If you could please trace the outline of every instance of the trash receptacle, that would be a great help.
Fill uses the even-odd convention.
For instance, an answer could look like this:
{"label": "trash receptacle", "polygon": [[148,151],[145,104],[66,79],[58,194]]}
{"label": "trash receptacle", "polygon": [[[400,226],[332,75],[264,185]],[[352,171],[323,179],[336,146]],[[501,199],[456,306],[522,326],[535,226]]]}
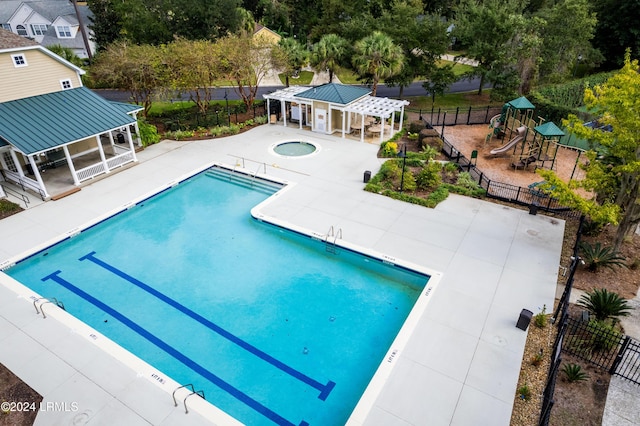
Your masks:
{"label": "trash receptacle", "polygon": [[368,171],[368,170],[364,172],[364,176],[363,181],[365,183],[369,182],[369,181],[371,177],[371,171]]}
{"label": "trash receptacle", "polygon": [[529,205],[529,214],[532,215],[537,215],[539,205],[537,202],[533,202],[533,203]]}
{"label": "trash receptacle", "polygon": [[522,309],[517,322],[516,327],[522,330],[526,331],[532,318],[533,314],[530,310],[524,309]]}
{"label": "trash receptacle", "polygon": [[116,137],[118,145],[119,144],[123,144],[125,143],[125,139],[123,134],[122,133],[118,133]]}

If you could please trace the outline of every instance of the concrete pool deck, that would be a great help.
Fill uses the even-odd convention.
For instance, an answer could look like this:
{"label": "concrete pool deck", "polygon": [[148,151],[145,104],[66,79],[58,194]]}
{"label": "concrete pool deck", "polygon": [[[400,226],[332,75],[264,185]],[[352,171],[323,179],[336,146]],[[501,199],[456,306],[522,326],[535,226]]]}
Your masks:
{"label": "concrete pool deck", "polygon": [[[295,182],[290,189],[262,209],[265,214],[324,235],[331,226],[341,230],[344,241],[442,273],[442,277],[410,340],[394,361],[393,369],[365,418],[351,418],[352,424],[381,425],[476,425],[481,418],[493,425],[509,425],[526,334],[514,326],[523,307],[536,313],[544,306],[553,306],[565,222],[476,199],[452,195],[433,210],[362,191],[364,170],[376,172],[380,165],[375,145],[273,125],[264,125],[243,134],[223,139],[188,142],[165,141],[138,153],[140,164],[85,187],[69,197],[45,203],[0,221],[0,265],[75,230],[215,161]],[[217,410],[197,398],[189,398],[189,414],[185,414],[181,402],[186,394],[180,394],[180,407],[174,407],[170,393],[173,389],[149,376],[145,367],[131,368],[121,361],[129,356],[114,348],[106,350],[55,319],[64,313],[48,306],[46,320],[36,313],[27,293],[4,276],[0,277],[0,361],[51,403],[77,403],[77,409],[40,411],[35,424],[89,423],[108,424],[213,424],[206,418]],[[316,155],[300,158],[281,158],[268,151],[274,143],[294,140],[310,141],[322,147]]]}

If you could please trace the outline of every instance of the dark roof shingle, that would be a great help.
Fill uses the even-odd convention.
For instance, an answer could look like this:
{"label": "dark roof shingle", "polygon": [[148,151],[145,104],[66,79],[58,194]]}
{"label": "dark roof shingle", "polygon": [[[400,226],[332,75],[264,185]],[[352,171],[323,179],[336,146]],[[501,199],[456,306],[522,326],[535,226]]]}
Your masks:
{"label": "dark roof shingle", "polygon": [[7,49],[25,47],[37,46],[39,44],[32,40],[23,37],[6,30],[0,28],[0,50]]}

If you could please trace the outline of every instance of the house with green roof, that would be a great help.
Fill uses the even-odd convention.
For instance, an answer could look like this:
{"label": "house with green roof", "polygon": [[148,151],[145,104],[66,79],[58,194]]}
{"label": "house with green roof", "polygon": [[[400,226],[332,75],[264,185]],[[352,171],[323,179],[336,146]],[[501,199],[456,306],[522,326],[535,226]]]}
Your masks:
{"label": "house with green roof", "polygon": [[[57,195],[55,191],[60,189],[60,181],[67,184],[67,190],[103,174],[107,174],[124,165],[137,161],[133,136],[139,134],[136,114],[143,109],[135,105],[109,102],[83,86],[81,78],[84,71],[35,42],[24,38],[0,28],[0,137],[0,185],[10,185],[39,194],[44,199]],[[55,185],[52,173],[44,172],[56,168]],[[137,137],[137,145],[142,144]]]}
{"label": "house with green roof", "polygon": [[[270,114],[270,124],[276,124],[280,120],[285,127],[289,123],[296,122],[300,129],[307,128],[315,132],[327,134],[339,133],[344,138],[349,134],[356,133],[363,142],[366,132],[379,137],[380,142],[402,128],[402,118],[404,114],[404,107],[410,104],[406,101],[371,96],[371,90],[362,87],[332,83],[328,83],[314,87],[292,86],[262,96],[267,100],[267,109]],[[400,119],[397,130],[393,118],[395,113],[399,113]]]}

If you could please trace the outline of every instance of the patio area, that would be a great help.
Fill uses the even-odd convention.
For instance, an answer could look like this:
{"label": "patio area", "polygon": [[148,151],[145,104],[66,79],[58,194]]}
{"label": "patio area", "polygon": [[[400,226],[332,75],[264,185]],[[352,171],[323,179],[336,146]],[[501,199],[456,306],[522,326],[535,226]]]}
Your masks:
{"label": "patio area", "polygon": [[[253,214],[322,236],[331,226],[342,229],[342,244],[433,271],[440,283],[429,295],[426,312],[413,320],[414,331],[404,342],[394,342],[383,362],[385,375],[377,376],[347,424],[356,425],[478,425],[478,419],[490,419],[492,425],[509,425],[527,332],[514,327],[523,307],[537,313],[543,305],[553,306],[564,228],[562,221],[481,200],[452,195],[432,210],[363,191],[363,171],[377,172],[382,161],[375,156],[379,145],[282,126],[264,125],[239,135],[213,140],[186,142],[163,141],[138,153],[139,164],[87,186],[83,190],[62,199],[41,204],[1,221],[0,268],[110,215],[216,162],[289,181],[292,187]],[[188,414],[170,398],[176,382],[159,383],[155,377],[161,373],[115,345],[91,337],[92,331],[53,307],[45,320],[33,312],[32,293],[0,272],[0,361],[42,395],[45,401],[79,403],[77,412],[52,411],[40,412],[35,423],[43,425],[80,421],[127,425],[234,424],[232,420],[206,402],[194,397]],[[310,157],[283,158],[268,151],[271,145],[288,141],[308,141],[322,147],[319,153]]]}

